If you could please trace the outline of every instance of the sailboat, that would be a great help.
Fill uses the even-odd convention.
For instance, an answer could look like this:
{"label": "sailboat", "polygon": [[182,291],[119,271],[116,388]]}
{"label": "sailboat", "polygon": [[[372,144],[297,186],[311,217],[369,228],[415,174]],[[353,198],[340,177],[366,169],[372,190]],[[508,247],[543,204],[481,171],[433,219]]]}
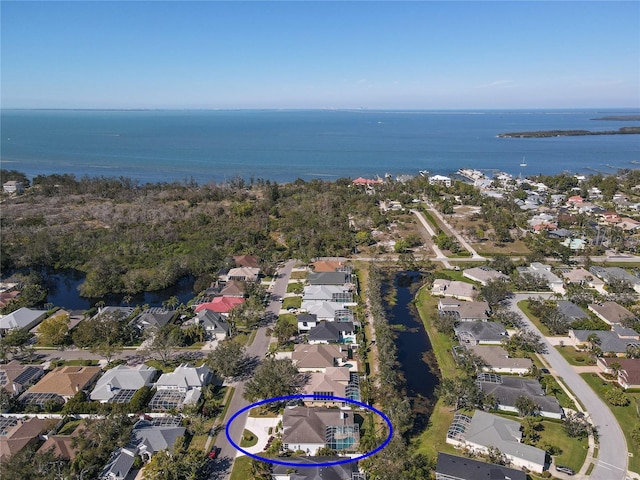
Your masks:
{"label": "sailboat", "polygon": [[525,162],[525,157],[523,157],[523,159],[521,163],[520,162],[520,167],[526,167],[527,165],[526,160]]}

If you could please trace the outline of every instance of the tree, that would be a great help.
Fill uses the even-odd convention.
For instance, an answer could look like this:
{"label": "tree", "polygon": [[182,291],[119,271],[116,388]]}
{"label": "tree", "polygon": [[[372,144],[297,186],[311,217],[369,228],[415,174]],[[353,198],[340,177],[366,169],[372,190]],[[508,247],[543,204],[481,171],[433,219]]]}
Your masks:
{"label": "tree", "polygon": [[605,397],[610,404],[616,406],[625,406],[629,405],[630,401],[629,396],[625,393],[623,389],[615,386],[607,386],[603,391]]}
{"label": "tree", "polygon": [[524,395],[520,395],[520,396],[516,398],[515,405],[521,417],[532,416],[539,410],[539,406],[530,398]]}
{"label": "tree", "polygon": [[273,330],[272,335],[276,337],[280,345],[283,345],[289,342],[291,338],[297,333],[297,328],[292,322],[288,321],[286,317],[279,317]]}
{"label": "tree", "polygon": [[10,356],[15,356],[23,351],[34,336],[31,332],[21,329],[12,329],[4,336],[0,336],[0,357],[3,361],[7,361]]}
{"label": "tree", "polygon": [[166,366],[170,361],[177,350],[183,344],[184,336],[179,327],[169,324],[157,329],[151,330],[149,334],[149,343],[145,350],[147,354],[161,362]]}
{"label": "tree", "polygon": [[70,319],[68,314],[63,314],[50,317],[41,322],[38,328],[38,343],[43,345],[59,347],[67,343],[69,330]]}
{"label": "tree", "polygon": [[445,404],[454,406],[455,410],[468,408],[472,409],[482,404],[482,394],[473,378],[469,377],[456,377],[454,378],[444,378],[436,388],[436,394]]}
{"label": "tree", "polygon": [[544,428],[541,422],[542,421],[541,417],[528,415],[523,418],[522,424],[523,430],[523,437],[522,442],[531,445],[535,445],[540,438],[540,434],[538,432]]}
{"label": "tree", "polygon": [[510,354],[513,354],[518,351],[529,353],[546,353],[546,347],[540,336],[531,330],[527,329],[522,329],[520,330],[503,341],[505,347]]}
{"label": "tree", "polygon": [[223,377],[234,377],[239,375],[246,360],[245,347],[239,343],[232,340],[224,340],[207,356],[207,365]]}
{"label": "tree", "polygon": [[505,327],[510,328],[514,328],[518,329],[523,327],[524,323],[520,315],[516,312],[503,307],[493,309],[492,320],[498,322],[502,323]]}
{"label": "tree", "polygon": [[278,359],[268,358],[257,368],[254,375],[245,385],[244,397],[250,401],[254,401],[295,394],[298,391],[300,382],[298,371],[290,359]]}
{"label": "tree", "polygon": [[265,312],[265,308],[262,302],[262,297],[258,297],[252,295],[241,304],[233,308],[230,313],[230,323],[237,326],[240,325],[246,328],[254,328],[258,326],[261,319]]}
{"label": "tree", "polygon": [[491,306],[495,306],[499,304],[510,296],[512,292],[509,289],[506,283],[502,280],[498,279],[494,279],[487,282],[485,286],[481,287],[480,291],[482,296],[487,302]]}
{"label": "tree", "polygon": [[565,414],[565,417],[562,422],[564,429],[568,436],[582,439],[595,432],[595,429],[591,423],[585,418],[583,414],[570,411]]}

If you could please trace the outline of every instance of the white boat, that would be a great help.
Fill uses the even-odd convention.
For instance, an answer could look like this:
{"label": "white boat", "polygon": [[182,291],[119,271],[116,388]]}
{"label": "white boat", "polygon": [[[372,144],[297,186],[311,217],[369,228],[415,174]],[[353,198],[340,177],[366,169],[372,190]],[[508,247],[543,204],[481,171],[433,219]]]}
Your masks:
{"label": "white boat", "polygon": [[525,159],[523,156],[523,159],[521,163],[520,162],[520,167],[526,167],[527,165],[526,161],[525,163]]}

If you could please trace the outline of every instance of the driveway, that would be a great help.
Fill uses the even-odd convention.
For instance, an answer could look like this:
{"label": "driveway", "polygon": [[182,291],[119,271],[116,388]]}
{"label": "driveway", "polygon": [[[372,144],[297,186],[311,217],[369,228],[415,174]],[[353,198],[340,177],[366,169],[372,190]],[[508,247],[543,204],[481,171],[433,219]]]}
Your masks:
{"label": "driveway", "polygon": [[580,400],[598,431],[599,443],[598,458],[593,459],[595,466],[589,478],[593,480],[625,480],[628,458],[628,451],[624,435],[614,416],[608,407],[551,344],[517,306],[517,302],[529,298],[529,294],[517,294],[510,300],[509,308],[520,315],[527,327],[540,335],[547,348],[548,353],[542,355],[556,375],[562,378],[564,382]]}

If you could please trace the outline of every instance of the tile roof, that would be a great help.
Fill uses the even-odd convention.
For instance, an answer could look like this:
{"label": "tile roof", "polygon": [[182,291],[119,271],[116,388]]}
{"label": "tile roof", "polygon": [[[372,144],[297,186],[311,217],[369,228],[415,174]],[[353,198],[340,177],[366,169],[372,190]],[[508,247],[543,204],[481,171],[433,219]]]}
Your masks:
{"label": "tile roof", "polygon": [[80,390],[84,389],[93,382],[93,381],[102,371],[100,367],[86,366],[76,366],[68,365],[66,366],[58,367],[50,372],[36,384],[27,390],[27,393],[53,393],[65,397],[72,397]]}

